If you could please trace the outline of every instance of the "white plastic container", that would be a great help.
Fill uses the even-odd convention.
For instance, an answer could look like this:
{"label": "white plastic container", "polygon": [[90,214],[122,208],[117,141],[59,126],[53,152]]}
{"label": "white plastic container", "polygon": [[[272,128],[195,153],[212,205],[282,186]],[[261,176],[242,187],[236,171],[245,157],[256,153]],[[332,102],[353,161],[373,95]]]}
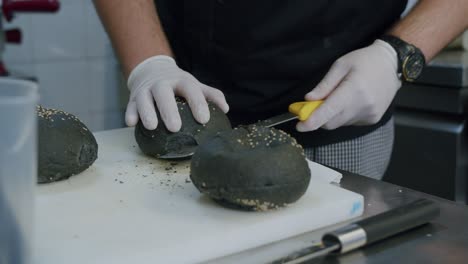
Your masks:
{"label": "white plastic container", "polygon": [[20,264],[29,263],[31,252],[31,240],[33,220],[34,190],[37,178],[37,130],[36,107],[38,100],[38,86],[33,82],[4,78],[0,78],[0,263],[16,263]]}

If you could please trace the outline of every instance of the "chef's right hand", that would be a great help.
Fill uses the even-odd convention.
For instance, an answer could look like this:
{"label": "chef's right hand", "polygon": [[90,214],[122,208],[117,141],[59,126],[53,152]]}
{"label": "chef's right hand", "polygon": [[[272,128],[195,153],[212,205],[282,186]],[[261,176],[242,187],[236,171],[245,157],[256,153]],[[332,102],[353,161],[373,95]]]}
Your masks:
{"label": "chef's right hand", "polygon": [[150,130],[156,129],[158,121],[154,105],[155,101],[161,117],[168,130],[172,132],[176,132],[180,130],[182,124],[175,98],[175,96],[180,96],[185,98],[189,105],[195,120],[203,124],[209,121],[210,115],[207,100],[213,102],[224,112],[228,112],[229,108],[223,93],[219,90],[203,84],[198,81],[194,76],[178,67],[174,59],[168,56],[162,55],[158,55],[147,59],[136,66],[130,73],[127,84],[130,91],[130,97],[126,112],[125,119],[128,126],[135,126],[140,118],[145,127]]}

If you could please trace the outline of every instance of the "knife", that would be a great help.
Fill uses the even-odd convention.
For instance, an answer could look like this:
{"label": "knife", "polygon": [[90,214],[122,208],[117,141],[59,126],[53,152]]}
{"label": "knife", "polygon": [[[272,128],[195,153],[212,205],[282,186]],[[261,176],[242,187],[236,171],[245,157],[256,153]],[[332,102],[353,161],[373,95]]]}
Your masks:
{"label": "knife", "polygon": [[289,121],[298,119],[301,121],[307,120],[310,116],[323,102],[321,99],[316,101],[308,101],[296,102],[289,105],[288,110],[289,112],[278,115],[265,120],[261,120],[260,124],[267,127],[272,127]]}
{"label": "knife", "polygon": [[[302,102],[296,102],[291,104],[288,108],[289,112],[264,120],[258,122],[257,124],[269,127],[275,126],[280,124],[286,122],[297,119],[303,121],[307,120],[312,113],[324,102],[322,101],[306,101]],[[198,146],[197,144],[192,144],[184,146],[178,150],[158,156],[158,158],[163,159],[177,159],[186,158],[192,156]]]}
{"label": "knife", "polygon": [[394,209],[354,223],[325,234],[322,238],[322,242],[318,244],[299,250],[285,257],[275,260],[270,264],[291,264],[300,263],[333,253],[342,254],[379,241],[397,234],[427,223],[432,220],[440,214],[440,209],[434,202],[426,199],[419,199],[408,204]]}

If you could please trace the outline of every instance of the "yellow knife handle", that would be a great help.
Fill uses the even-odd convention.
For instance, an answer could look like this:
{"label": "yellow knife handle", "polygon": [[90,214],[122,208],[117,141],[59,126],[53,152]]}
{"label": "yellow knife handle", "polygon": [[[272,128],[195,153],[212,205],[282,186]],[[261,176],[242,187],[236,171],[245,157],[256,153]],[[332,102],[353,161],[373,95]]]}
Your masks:
{"label": "yellow knife handle", "polygon": [[290,112],[298,116],[299,121],[304,121],[308,119],[310,116],[323,102],[322,100],[318,100],[316,101],[310,101],[296,102],[289,105],[289,112]]}

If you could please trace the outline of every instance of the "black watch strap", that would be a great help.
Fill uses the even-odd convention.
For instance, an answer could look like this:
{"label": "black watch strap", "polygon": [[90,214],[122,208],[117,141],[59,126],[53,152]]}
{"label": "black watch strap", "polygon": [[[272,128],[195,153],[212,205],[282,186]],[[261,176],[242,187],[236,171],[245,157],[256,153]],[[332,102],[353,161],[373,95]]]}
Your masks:
{"label": "black watch strap", "polygon": [[396,50],[398,59],[398,73],[401,74],[403,70],[403,65],[406,59],[411,56],[415,53],[417,53],[421,54],[424,59],[424,57],[420,49],[413,45],[404,41],[397,37],[390,35],[385,35],[380,38],[380,39],[388,43]]}
{"label": "black watch strap", "polygon": [[407,43],[400,39],[396,37],[389,35],[385,35],[380,38],[380,39],[386,42],[392,46],[395,50],[397,52],[398,62],[398,69],[397,71],[400,75],[402,72],[402,66],[404,59],[408,56],[413,52],[409,45],[407,45]]}

